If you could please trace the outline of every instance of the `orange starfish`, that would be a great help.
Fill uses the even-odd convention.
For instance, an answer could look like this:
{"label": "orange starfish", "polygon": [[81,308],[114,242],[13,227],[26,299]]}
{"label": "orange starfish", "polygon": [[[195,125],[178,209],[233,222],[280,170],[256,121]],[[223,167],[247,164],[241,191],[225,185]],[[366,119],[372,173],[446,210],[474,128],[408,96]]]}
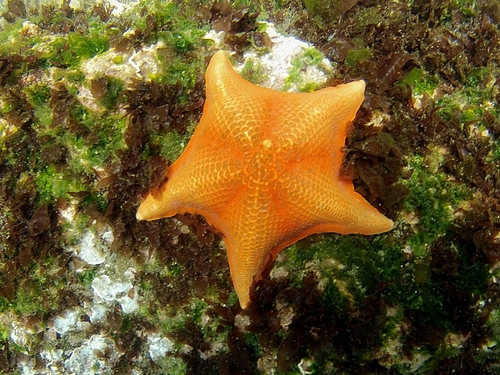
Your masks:
{"label": "orange starfish", "polygon": [[365,83],[361,81],[327,88],[311,93],[287,93],[259,87],[241,78],[233,68],[223,52],[219,51],[213,56],[206,73],[206,99],[203,116],[183,154],[168,170],[166,183],[147,194],[136,214],[138,220],[154,220],[187,212],[201,215],[221,232],[227,249],[232,280],[242,309],[250,303],[250,288],[259,279],[266,265],[273,261],[282,249],[313,233],[332,232],[347,234],[376,234],[392,229],[393,222],[380,213],[355,191],[351,180],[344,179],[339,174],[343,156],[342,151],[348,128],[364,98]]}

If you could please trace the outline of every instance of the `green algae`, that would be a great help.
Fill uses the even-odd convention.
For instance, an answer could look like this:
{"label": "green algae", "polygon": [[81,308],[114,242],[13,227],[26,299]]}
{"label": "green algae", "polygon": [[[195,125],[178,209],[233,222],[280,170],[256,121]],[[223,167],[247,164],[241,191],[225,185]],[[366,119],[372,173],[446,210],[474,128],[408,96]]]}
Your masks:
{"label": "green algae", "polygon": [[190,52],[194,50],[199,46],[199,41],[206,31],[200,30],[195,29],[187,28],[176,33],[170,37],[167,41],[171,43],[174,47],[177,52],[181,53],[185,53]]}
{"label": "green algae", "polygon": [[339,0],[329,0],[325,1],[315,0],[304,0],[304,4],[309,12],[313,15],[315,20],[317,24],[323,27],[329,24],[334,20],[338,18],[344,9],[346,2]]}
{"label": "green algae", "polygon": [[[35,174],[35,179],[41,204],[46,204],[69,193],[73,193],[88,190],[86,176],[94,172],[95,168],[101,166],[115,158],[115,150],[124,146],[122,134],[126,126],[126,119],[111,116],[103,118],[98,121],[96,117],[87,110],[80,106],[74,106],[71,111],[71,116],[96,136],[90,145],[80,136],[76,136],[59,128],[47,127],[42,127],[40,134],[56,138],[63,147],[67,148],[69,156],[66,160],[67,167],[63,168],[51,163],[41,162]],[[39,120],[49,125],[51,121],[51,112],[47,111],[44,113],[50,117],[46,120]]]}
{"label": "green algae", "polygon": [[325,58],[324,54],[315,48],[304,48],[303,53],[303,58],[305,62],[308,66],[312,65],[313,66],[318,66],[322,63]]}
{"label": "green algae", "polygon": [[24,37],[21,31],[23,28],[23,19],[19,19],[12,23],[5,23],[0,31],[0,55],[20,54],[40,41],[40,39],[35,37],[30,37],[28,36]]}
{"label": "green algae", "polygon": [[[6,298],[4,297],[0,297],[0,313],[3,313],[7,311],[12,307],[12,303]],[[4,283],[3,280],[1,280],[0,281],[2,281],[2,285]]]}
{"label": "green algae", "polygon": [[455,119],[459,115],[459,121],[462,126],[473,123],[477,126],[479,131],[488,129],[483,119],[486,112],[491,112],[495,117],[500,113],[500,109],[498,109],[493,98],[495,94],[494,79],[491,70],[485,67],[471,69],[469,74],[465,77],[465,83],[463,88],[451,94],[443,96],[437,99],[436,103],[439,108],[438,114],[448,120]]}
{"label": "green algae", "polygon": [[326,284],[322,294],[322,304],[335,319],[339,319],[343,316],[345,311],[348,307],[349,303],[349,298],[343,293],[339,287],[335,282],[333,278],[329,278]]}
{"label": "green algae", "polygon": [[304,240],[286,249],[286,261],[281,265],[289,270],[297,286],[302,286],[303,278],[314,268],[319,274],[318,278],[325,281],[325,290],[323,296],[323,302],[325,306],[330,306],[333,312],[346,307],[346,301],[350,299],[362,300],[366,293],[371,294],[378,283],[389,282],[398,279],[403,261],[402,255],[398,246],[391,245],[386,236],[382,235],[372,238],[353,236],[327,235],[322,241],[310,243],[310,240]]}
{"label": "green algae", "polygon": [[[165,356],[165,357],[155,361],[156,367],[157,365],[157,370],[163,373],[174,375],[185,375],[187,372],[187,365],[185,361],[178,357],[170,355]],[[145,368],[149,365],[145,364]]]}
{"label": "green algae", "polygon": [[259,60],[250,58],[245,61],[245,64],[241,70],[240,75],[247,80],[257,85],[262,84],[268,78],[262,65]]}
{"label": "green algae", "polygon": [[[0,324],[0,342],[5,342],[9,336],[9,330],[3,325],[5,324]],[[1,311],[2,311],[1,307],[0,310]]]}
{"label": "green algae", "polygon": [[383,15],[381,12],[379,7],[374,7],[370,8],[362,9],[358,14],[356,18],[357,26],[361,28],[371,25],[377,25],[385,20]]}
{"label": "green algae", "polygon": [[490,158],[491,162],[495,163],[499,163],[500,161],[500,143],[497,142],[493,144],[491,154],[490,153]]}
{"label": "green algae", "polygon": [[64,278],[57,279],[53,279],[50,274],[49,265],[45,263],[43,266],[36,264],[29,265],[29,276],[24,279],[18,287],[16,291],[15,297],[10,303],[12,311],[17,315],[26,317],[36,315],[47,316],[50,312],[57,311],[58,307],[58,293],[66,284]]}
{"label": "green algae", "polygon": [[[492,335],[487,344],[490,349],[490,353],[487,353],[487,357],[495,356],[495,352],[494,348],[500,343],[500,309],[495,309],[490,315],[488,319],[487,326]],[[500,364],[497,363],[496,366],[498,368]]]}
{"label": "green algae", "polygon": [[150,77],[152,81],[174,85],[178,85],[183,90],[177,98],[177,99],[180,104],[187,104],[189,99],[189,92],[193,89],[201,74],[202,70],[202,65],[201,61],[188,62],[182,57],[169,58],[168,56],[160,56],[159,60],[163,65],[163,73],[160,75]]}
{"label": "green algae", "polygon": [[372,53],[369,48],[366,47],[363,38],[360,37],[353,40],[354,48],[350,49],[347,53],[345,60],[345,64],[352,67],[367,61],[371,60]]}
{"label": "green algae", "polygon": [[83,286],[83,287],[88,288],[90,287],[92,282],[97,275],[95,269],[89,269],[82,272],[78,273],[78,276],[79,280]]}
{"label": "green algae", "polygon": [[176,84],[183,90],[183,94],[178,97],[179,101],[183,102],[187,102],[187,94],[194,86],[198,78],[202,75],[203,67],[201,59],[194,59],[190,58],[189,53],[199,49],[202,43],[201,37],[205,34],[207,30],[198,26],[194,21],[182,16],[179,12],[179,8],[174,2],[168,1],[158,1],[152,2],[144,1],[137,7],[142,10],[138,18],[134,13],[132,27],[141,30],[148,30],[148,23],[151,23],[151,17],[155,19],[158,25],[164,25],[155,32],[152,32],[147,35],[147,42],[150,43],[164,42],[168,46],[164,50],[160,50],[157,57],[162,66],[162,72],[159,76],[152,75],[147,77],[153,81],[172,84]]}
{"label": "green algae", "polygon": [[71,33],[64,37],[57,37],[52,42],[48,43],[44,50],[40,55],[41,63],[46,65],[65,66],[78,66],[81,61],[95,56],[100,53],[107,51],[109,47],[108,42],[108,38],[104,36],[98,31],[94,31],[88,36],[75,33]]}
{"label": "green algae", "polygon": [[84,172],[90,172],[95,168],[106,164],[112,161],[116,158],[115,151],[125,147],[123,138],[123,134],[128,124],[124,118],[119,116],[108,116],[101,118],[92,116],[95,122],[93,126],[89,126],[89,131],[96,133],[96,137],[88,143],[82,143],[75,145],[78,148],[74,150],[75,154],[75,162],[78,162],[77,155],[80,156],[81,164]]}
{"label": "green algae", "polygon": [[292,59],[290,63],[292,66],[288,73],[290,74],[286,78],[282,91],[287,91],[291,89],[294,84],[297,85],[299,92],[312,92],[322,87],[319,83],[305,79],[302,73],[307,67],[315,67],[325,72],[325,67],[321,66],[325,55],[315,48],[304,48],[302,53]]}
{"label": "green algae", "polygon": [[451,2],[451,6],[459,9],[459,10],[464,16],[471,17],[476,16],[477,12],[478,1],[474,0],[454,0],[452,1]]}
{"label": "green algae", "polygon": [[108,76],[104,76],[92,80],[90,84],[91,88],[95,87],[96,95],[95,95],[99,102],[99,104],[109,111],[117,108],[122,93],[124,88],[124,84],[122,80],[118,78]]}
{"label": "green algae", "polygon": [[425,94],[432,96],[439,83],[438,79],[430,75],[424,70],[420,68],[414,67],[398,84],[404,85],[408,85],[412,90],[412,94],[414,97],[419,96]]}
{"label": "green algae", "polygon": [[417,230],[415,234],[408,239],[408,243],[417,258],[425,257],[428,247],[438,239],[446,234],[453,221],[453,215],[463,201],[472,195],[461,182],[451,180],[444,172],[439,171],[439,162],[433,166],[434,162],[440,158],[438,148],[428,156],[430,161],[426,160],[421,156],[416,155],[408,160],[408,167],[411,172],[411,177],[402,183],[409,189],[409,194],[405,201],[405,209],[409,215],[414,215],[418,226],[426,230]]}
{"label": "green algae", "polygon": [[[47,104],[50,98],[51,91],[49,86],[42,84],[34,84],[23,88],[29,102],[36,108],[42,107]],[[43,116],[38,115],[37,118],[41,119]]]}
{"label": "green algae", "polygon": [[[66,173],[59,173],[54,166],[49,166],[44,168],[37,173],[35,177],[35,183],[38,189],[38,197],[40,204],[46,204],[52,202],[56,199],[64,196],[70,192],[74,193],[82,191],[86,191],[86,185],[82,182],[72,179],[71,176]],[[78,178],[76,175],[72,178]]]}

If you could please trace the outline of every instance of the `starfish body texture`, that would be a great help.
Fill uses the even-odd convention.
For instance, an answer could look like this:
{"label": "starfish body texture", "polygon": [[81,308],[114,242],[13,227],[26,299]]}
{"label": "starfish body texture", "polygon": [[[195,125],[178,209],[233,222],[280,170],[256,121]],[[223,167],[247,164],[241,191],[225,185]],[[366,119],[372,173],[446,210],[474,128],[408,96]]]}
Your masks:
{"label": "starfish body texture", "polygon": [[341,177],[342,152],[348,128],[364,98],[365,82],[359,81],[324,89],[311,93],[287,93],[259,87],[241,78],[233,68],[223,52],[219,51],[213,56],[206,73],[206,100],[202,117],[184,152],[168,170],[166,183],[147,194],[136,214],[139,220],[154,220],[187,212],[201,215],[221,232],[226,245],[233,284],[242,309],[250,303],[250,288],[260,277],[267,264],[273,261],[282,249],[313,233],[332,232],[344,234],[376,234],[392,229],[393,222],[380,213],[359,194],[355,192],[352,181]]}

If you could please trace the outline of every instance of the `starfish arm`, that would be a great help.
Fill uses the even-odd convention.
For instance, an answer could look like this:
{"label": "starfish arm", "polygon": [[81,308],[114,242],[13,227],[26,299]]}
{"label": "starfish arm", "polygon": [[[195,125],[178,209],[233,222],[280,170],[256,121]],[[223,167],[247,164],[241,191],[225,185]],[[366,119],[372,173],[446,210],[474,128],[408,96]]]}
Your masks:
{"label": "starfish arm", "polygon": [[263,136],[262,120],[266,115],[266,109],[264,92],[271,90],[255,86],[238,75],[223,52],[219,51],[213,57],[207,69],[206,76],[207,85],[206,94],[206,104],[204,110],[204,117],[206,114],[206,121],[201,121],[198,127],[204,124],[223,135],[223,143],[219,145],[229,150],[241,157],[245,157],[245,152],[250,151]]}
{"label": "starfish arm", "polygon": [[364,91],[365,85],[364,81],[357,81],[346,84],[327,88],[313,93],[303,94],[291,94],[286,106],[275,109],[276,129],[276,149],[289,161],[298,161],[312,157],[316,157],[319,149],[328,152],[333,161],[332,168],[335,173],[339,172],[343,156],[342,151],[349,126],[354,118],[359,107],[364,99]]}
{"label": "starfish arm", "polygon": [[230,223],[229,228],[224,238],[228,254],[228,258],[233,284],[242,308],[246,307],[250,300],[250,290],[252,286],[259,278],[265,266],[274,259],[273,248],[279,244],[279,235],[280,217],[276,215],[271,193],[253,189],[245,189],[239,196],[233,210],[227,212],[223,217],[225,222]]}
{"label": "starfish arm", "polygon": [[293,171],[287,171],[281,180],[286,181],[293,181],[293,183],[288,183],[282,194],[283,202],[293,202],[293,204],[288,203],[287,209],[291,217],[302,215],[303,220],[309,223],[309,227],[303,231],[308,235],[313,233],[330,232],[345,234],[359,234],[368,235],[381,233],[392,229],[394,223],[382,214],[354,190],[352,182],[341,180],[330,171],[321,168],[321,162],[298,165]]}
{"label": "starfish arm", "polygon": [[241,168],[239,160],[232,158],[219,158],[220,151],[212,147],[210,143],[206,143],[207,147],[200,146],[192,152],[184,153],[169,169],[167,173],[167,181],[158,188],[151,191],[142,202],[136,215],[139,220],[154,220],[165,217],[171,217],[178,213],[188,212],[203,215],[210,222],[219,221],[216,217],[216,213],[221,207],[225,207],[230,199],[239,188],[241,177]]}

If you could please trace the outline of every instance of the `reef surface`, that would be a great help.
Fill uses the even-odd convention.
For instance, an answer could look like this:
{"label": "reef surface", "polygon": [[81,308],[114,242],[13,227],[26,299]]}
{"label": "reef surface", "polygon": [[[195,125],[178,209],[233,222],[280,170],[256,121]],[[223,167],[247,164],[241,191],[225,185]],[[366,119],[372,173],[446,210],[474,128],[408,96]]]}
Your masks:
{"label": "reef surface", "polygon": [[[191,0],[93,3],[84,2],[36,3],[13,0],[0,3],[0,339],[0,374],[484,374],[500,374],[500,91],[499,5],[497,1],[449,0],[400,2],[295,0],[211,2]],[[143,194],[163,181],[166,168],[180,155],[200,117],[204,100],[204,72],[211,55],[220,48],[228,51],[243,76],[255,83],[281,90],[308,91],[358,79],[367,81],[366,97],[346,142],[343,175],[354,179],[357,191],[396,223],[393,231],[376,236],[313,235],[284,250],[253,291],[253,303],[242,312],[231,284],[225,250],[220,237],[201,217],[188,215],[152,222],[138,222],[134,216]]]}

